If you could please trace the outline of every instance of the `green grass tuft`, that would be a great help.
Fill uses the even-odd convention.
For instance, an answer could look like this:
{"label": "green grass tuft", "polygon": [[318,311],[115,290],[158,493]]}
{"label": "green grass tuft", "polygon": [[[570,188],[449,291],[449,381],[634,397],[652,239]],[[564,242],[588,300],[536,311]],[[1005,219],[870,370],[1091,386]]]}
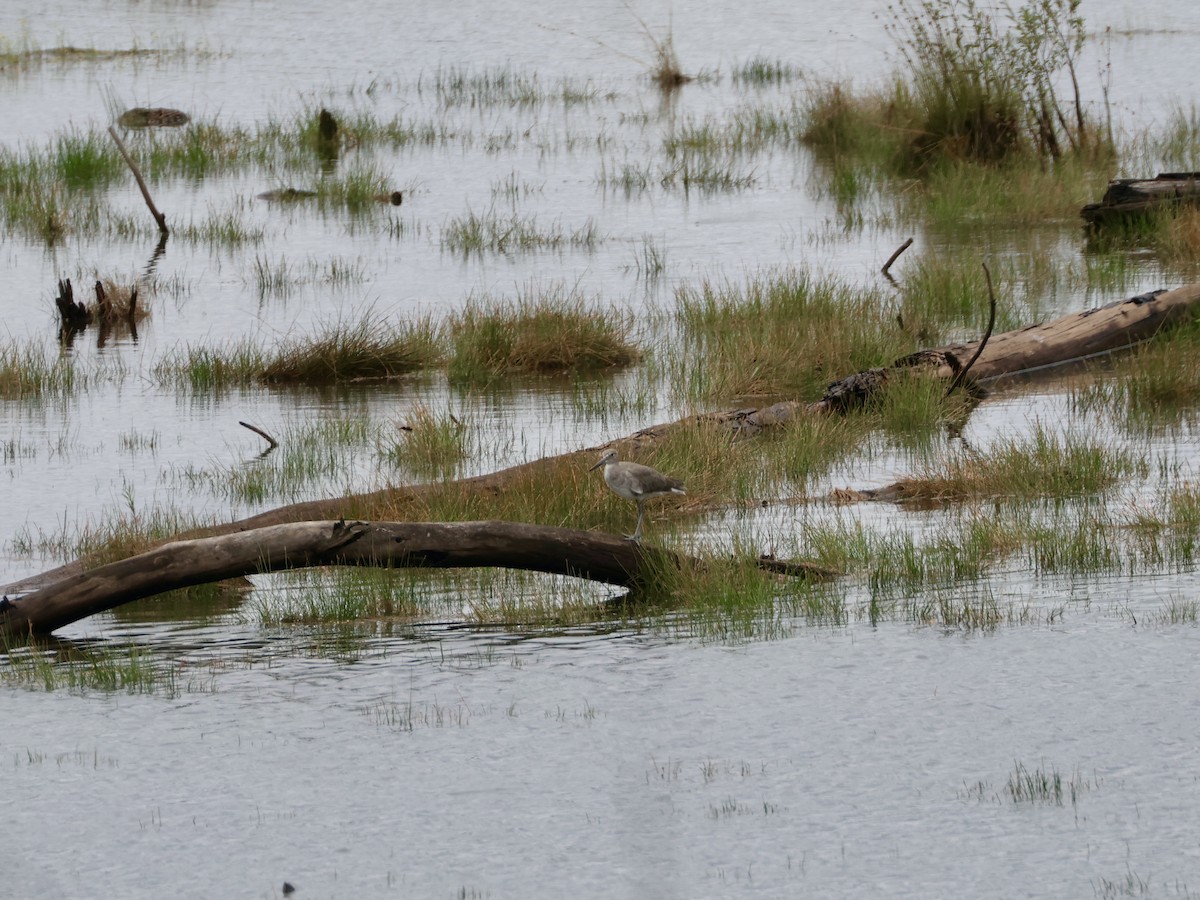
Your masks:
{"label": "green grass tuft", "polygon": [[615,310],[607,309],[560,285],[537,293],[528,289],[513,302],[484,298],[470,302],[465,310],[451,317],[449,328],[453,349],[448,371],[452,380],[480,383],[500,376],[598,371],[625,367],[638,360],[640,353],[629,339],[631,324],[629,318]]}
{"label": "green grass tuft", "polygon": [[369,311],[355,321],[331,323],[314,334],[295,337],[284,342],[278,350],[265,357],[262,370],[257,377],[267,383],[328,384],[359,380],[375,380],[396,378],[436,364],[441,357],[433,327],[428,320],[401,324],[388,323]]}

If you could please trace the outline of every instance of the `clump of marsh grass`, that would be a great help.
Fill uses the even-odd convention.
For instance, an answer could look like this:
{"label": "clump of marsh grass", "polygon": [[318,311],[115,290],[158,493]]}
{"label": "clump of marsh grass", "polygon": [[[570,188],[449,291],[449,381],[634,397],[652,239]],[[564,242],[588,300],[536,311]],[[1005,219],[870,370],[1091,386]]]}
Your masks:
{"label": "clump of marsh grass", "polygon": [[294,262],[283,255],[273,259],[267,256],[256,254],[251,265],[250,275],[246,282],[255,285],[260,297],[273,296],[284,298],[290,295],[295,288],[303,284],[323,284],[337,287],[364,282],[367,276],[365,262],[361,259],[349,259],[337,256],[320,260],[311,257],[302,263]]}
{"label": "clump of marsh grass", "polygon": [[867,418],[862,416],[833,417],[823,416],[803,416],[793,423],[778,436],[773,436],[767,445],[766,457],[772,461],[774,469],[782,479],[796,486],[801,494],[815,480],[835,466],[853,456],[867,435],[871,426]]}
{"label": "clump of marsh grass", "polygon": [[1167,121],[1160,127],[1150,128],[1134,136],[1127,146],[1122,147],[1122,167],[1136,178],[1151,172],[1189,172],[1200,171],[1200,110],[1194,102],[1187,108],[1177,105],[1173,107]]}
{"label": "clump of marsh grass", "polygon": [[100,645],[62,645],[55,650],[45,649],[34,644],[19,647],[6,646],[0,664],[0,682],[40,688],[46,691],[62,689],[80,693],[95,691],[137,694],[162,693],[169,698],[177,697],[179,690],[175,666],[154,658],[146,649],[135,644],[111,648]]}
{"label": "clump of marsh grass", "polygon": [[369,164],[355,167],[341,173],[323,178],[317,184],[317,203],[323,207],[340,206],[352,213],[361,213],[381,208],[386,204],[399,205],[392,199],[394,192],[388,175],[379,165]]}
{"label": "clump of marsh grass", "polygon": [[758,55],[733,67],[731,73],[734,84],[744,84],[755,87],[774,86],[803,78],[803,72],[801,68],[790,63]]}
{"label": "clump of marsh grass", "polygon": [[452,412],[436,413],[423,403],[419,403],[409,411],[404,421],[395,423],[395,433],[385,436],[382,450],[387,458],[422,477],[452,478],[459,470],[462,462],[467,456],[467,445],[470,435],[467,426]]}
{"label": "clump of marsh grass", "polygon": [[742,643],[767,636],[783,636],[775,606],[785,589],[755,566],[754,551],[738,549],[719,565],[666,570],[654,574],[655,595],[678,610],[675,617],[685,623],[688,633],[709,640],[718,640],[728,643]]}
{"label": "clump of marsh grass", "polygon": [[545,85],[536,73],[529,73],[504,67],[492,67],[478,72],[466,67],[452,67],[447,69],[439,68],[433,78],[434,90],[438,105],[444,109],[463,107],[481,109],[493,106],[504,106],[512,108],[531,108],[553,101],[561,102],[565,106],[586,104],[601,98],[601,92],[594,84],[566,79],[552,85]]}
{"label": "clump of marsh grass", "polygon": [[1039,803],[1063,806],[1065,798],[1074,807],[1083,793],[1091,789],[1094,785],[1077,772],[1065,781],[1056,768],[1052,767],[1047,771],[1038,766],[1031,772],[1023,763],[1017,762],[1014,771],[1009,777],[1004,789],[1006,795],[1015,803]]}
{"label": "clump of marsh grass", "polygon": [[57,302],[63,325],[62,336],[68,336],[89,324],[98,324],[105,335],[105,329],[115,325],[135,328],[137,323],[149,317],[150,311],[137,284],[121,283],[111,277],[94,280],[94,298],[84,302],[75,300],[71,280],[60,281]]}
{"label": "clump of marsh grass", "polygon": [[265,366],[265,352],[251,340],[243,338],[223,348],[216,348],[190,345],[168,351],[153,365],[152,374],[160,383],[188,387],[199,392],[222,391],[234,386],[249,386],[257,380]]}
{"label": "clump of marsh grass", "polygon": [[1193,273],[1200,267],[1197,262],[1200,258],[1200,210],[1190,204],[1171,210],[1167,210],[1151,217],[1147,242],[1165,264]]}
{"label": "clump of marsh grass", "polygon": [[88,233],[99,229],[103,216],[98,188],[104,186],[116,177],[108,167],[108,159],[95,136],[72,133],[59,136],[55,147],[49,149],[33,147],[18,149],[0,149],[0,215],[8,228],[52,246],[71,233]]}
{"label": "clump of marsh grass", "polygon": [[886,172],[898,170],[904,140],[915,132],[915,123],[911,122],[907,93],[897,84],[893,94],[871,92],[855,93],[849,86],[831,82],[823,82],[812,86],[801,108],[802,125],[799,132],[800,139],[823,160],[855,160],[870,164]]}
{"label": "clump of marsh grass", "polygon": [[787,396],[818,399],[827,383],[868,368],[887,364],[911,349],[911,339],[896,328],[887,310],[887,301],[878,290],[851,287],[833,279],[821,278],[790,268],[754,275],[744,284],[704,282],[699,288],[687,285],[677,288],[675,318],[685,337],[681,351],[667,361],[673,391],[682,399],[694,402],[757,396]]}
{"label": "clump of marsh grass", "polygon": [[665,272],[667,267],[667,252],[657,244],[652,236],[644,235],[640,247],[635,251],[633,267],[638,280],[643,280],[648,284],[656,282]]}
{"label": "clump of marsh grass", "polygon": [[1195,259],[1200,259],[1200,210],[1192,206],[1183,206],[1175,216],[1167,217],[1162,227],[1162,235],[1157,242],[1159,254],[1167,263],[1187,263],[1195,267]]}
{"label": "clump of marsh grass", "polygon": [[53,169],[68,188],[74,191],[102,189],[114,183],[124,174],[124,163],[112,142],[104,135],[94,131],[80,132],[74,131],[56,136],[53,151]]}
{"label": "clump of marsh grass", "polygon": [[271,295],[282,297],[287,296],[301,281],[300,277],[294,272],[293,267],[286,258],[282,256],[275,260],[256,254],[252,266],[252,275],[260,297]]}
{"label": "clump of marsh grass", "polygon": [[380,507],[371,511],[373,517],[404,520],[467,521],[482,519],[497,519],[578,528],[596,527],[606,521],[601,515],[605,499],[603,483],[587,470],[593,459],[568,457],[543,461],[538,466],[523,467],[512,472],[505,482],[501,494],[485,496],[456,481],[439,482],[422,494],[417,508],[408,503],[395,510],[384,500]]}
{"label": "clump of marsh grass", "polygon": [[990,631],[1005,623],[1019,620],[1024,612],[998,602],[992,593],[987,589],[966,590],[936,586],[932,590],[915,595],[905,603],[905,618],[910,621],[928,626],[965,631]]}
{"label": "clump of marsh grass", "polygon": [[265,235],[265,228],[246,219],[247,207],[246,201],[242,201],[223,211],[210,206],[206,216],[198,221],[194,218],[173,227],[173,233],[180,239],[195,243],[218,247],[233,247],[249,244],[257,244],[263,242]]}
{"label": "clump of marsh grass", "polygon": [[246,337],[224,348],[188,347],[169,352],[153,367],[153,375],[163,383],[186,385],[201,391],[216,391],[255,383],[325,385],[353,381],[393,379],[440,363],[442,354],[433,325],[428,319],[399,324],[385,321],[368,310],[356,320],[335,322],[320,326],[314,333],[287,338],[270,351]]}
{"label": "clump of marsh grass", "polygon": [[[982,268],[977,261],[966,262],[951,256],[924,254],[905,268],[897,314],[898,324],[922,346],[941,343],[951,328],[959,334],[965,329],[975,336],[984,331],[989,319],[988,285]],[[1022,279],[1003,277],[997,272],[997,292],[1006,302],[997,303],[995,332],[999,333],[1018,327],[1022,319],[1009,298],[1013,283]]]}
{"label": "clump of marsh grass", "polygon": [[1165,603],[1158,619],[1164,624],[1173,625],[1196,625],[1200,620],[1200,602],[1179,597],[1173,597]]}
{"label": "clump of marsh grass", "polygon": [[41,345],[30,342],[22,344],[9,342],[0,344],[0,398],[18,400],[43,398],[47,396],[68,396],[88,380],[78,371],[73,358],[68,355],[60,355],[51,359]]}
{"label": "clump of marsh grass", "polygon": [[80,559],[85,568],[94,568],[144,552],[157,543],[203,524],[194,515],[171,509],[153,508],[146,513],[134,508],[131,495],[126,495],[128,509],[100,521],[86,524],[73,533],[60,534],[56,540],[44,538],[41,544],[45,547],[57,545],[64,561],[76,558]]}
{"label": "clump of marsh grass", "polygon": [[1015,158],[994,166],[981,166],[969,160],[948,160],[926,172],[923,181],[923,190],[902,195],[900,209],[905,218],[933,224],[950,236],[973,241],[972,233],[999,224],[1014,226],[1042,224],[1049,220],[1064,223],[1075,223],[1081,206],[1104,191],[1109,175],[1108,169],[1078,155],[1069,155],[1049,167],[1027,158]]}
{"label": "clump of marsh grass", "polygon": [[1200,553],[1200,487],[1188,483],[1162,490],[1151,509],[1135,508],[1127,524],[1144,559],[1152,565],[1159,565],[1166,559],[1177,565],[1190,565]]}
{"label": "clump of marsh grass", "polygon": [[1146,475],[1149,469],[1145,460],[1125,450],[1092,443],[1078,437],[1049,432],[1039,425],[1030,436],[1003,440],[983,455],[957,454],[945,460],[937,470],[930,468],[918,476],[901,480],[895,484],[897,499],[928,502],[1005,497],[1015,499],[1045,497],[1067,498],[1100,495],[1111,489],[1124,477]]}
{"label": "clump of marsh grass", "polygon": [[111,276],[98,280],[97,295],[97,318],[101,320],[129,320],[140,321],[150,316],[150,310],[145,302],[145,297],[138,285],[120,282]]}
{"label": "clump of marsh grass", "polygon": [[897,438],[905,445],[929,446],[934,440],[940,426],[965,422],[974,404],[967,391],[959,391],[947,398],[945,381],[918,369],[910,372],[898,371],[891,374],[886,389],[871,400],[869,407],[874,419],[885,433]]}
{"label": "clump of marsh grass", "polygon": [[[1079,205],[1105,184],[1115,151],[1103,128],[1089,120],[1081,101],[1076,68],[1085,32],[1077,0],[1036,0],[994,8],[968,0],[903,0],[892,7],[889,29],[905,65],[888,87],[856,92],[840,84],[821,85],[809,96],[803,138],[836,177],[864,186],[877,176],[920,179],[915,190],[905,190],[900,209],[929,215],[960,230],[964,222],[1021,224],[1051,218],[1074,218]],[[1071,91],[1064,99],[1059,88],[1066,83]]]}
{"label": "clump of marsh grass", "polygon": [[626,367],[639,359],[640,352],[630,340],[631,322],[629,317],[559,285],[539,293],[530,288],[509,302],[489,298],[473,299],[463,311],[451,317],[448,326],[453,347],[449,367],[450,378],[457,381],[484,381],[507,375],[598,371]]}
{"label": "clump of marsh grass", "polygon": [[137,47],[100,49],[95,47],[61,46],[44,48],[33,43],[26,34],[19,43],[0,36],[0,74],[20,73],[36,67],[51,65],[65,66],[73,64],[91,64],[145,57],[163,58],[171,55],[194,54],[205,55],[204,51],[182,47],[159,49]]}
{"label": "clump of marsh grass", "polygon": [[261,624],[265,626],[330,623],[389,622],[408,622],[428,613],[428,606],[422,602],[417,580],[409,573],[384,569],[358,569],[335,567],[323,572],[300,571],[289,573],[286,586],[279,590],[259,590],[254,593],[253,607]]}
{"label": "clump of marsh grass", "polygon": [[256,376],[264,383],[330,384],[349,381],[391,379],[434,365],[440,360],[440,352],[433,326],[428,320],[397,324],[385,321],[369,311],[352,321],[330,323],[314,334],[297,336],[287,340],[275,351],[265,355],[262,370]]}
{"label": "clump of marsh grass", "polygon": [[664,189],[681,188],[685,191],[698,190],[708,192],[740,190],[754,186],[756,178],[753,172],[740,170],[734,163],[715,159],[707,154],[683,151],[673,154],[668,165],[664,167],[659,177],[659,183]]}
{"label": "clump of marsh grass", "polygon": [[272,151],[277,151],[276,144],[261,133],[257,134],[239,126],[224,126],[216,122],[193,122],[185,127],[164,132],[156,130],[138,136],[130,152],[137,152],[139,164],[147,177],[155,179],[176,176],[196,182],[213,175],[272,162]]}

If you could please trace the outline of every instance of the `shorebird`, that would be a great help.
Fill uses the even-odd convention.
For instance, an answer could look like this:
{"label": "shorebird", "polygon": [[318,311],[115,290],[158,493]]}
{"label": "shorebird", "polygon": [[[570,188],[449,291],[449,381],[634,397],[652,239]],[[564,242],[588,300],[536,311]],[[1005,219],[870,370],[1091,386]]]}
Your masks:
{"label": "shorebird", "polygon": [[605,483],[620,497],[637,502],[638,520],[634,534],[624,536],[630,540],[640,543],[644,512],[644,502],[650,499],[670,494],[682,495],[686,493],[683,482],[676,478],[665,475],[650,467],[636,463],[618,460],[616,450],[611,448],[604,452],[598,462],[588,470],[593,471],[603,465]]}

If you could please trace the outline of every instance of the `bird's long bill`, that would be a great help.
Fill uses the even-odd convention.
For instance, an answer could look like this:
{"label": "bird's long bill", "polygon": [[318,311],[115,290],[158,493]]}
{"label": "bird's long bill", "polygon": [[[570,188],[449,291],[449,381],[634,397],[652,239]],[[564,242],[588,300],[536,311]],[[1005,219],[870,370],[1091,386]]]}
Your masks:
{"label": "bird's long bill", "polygon": [[606,458],[602,458],[587,470],[591,472],[604,465],[607,460]]}

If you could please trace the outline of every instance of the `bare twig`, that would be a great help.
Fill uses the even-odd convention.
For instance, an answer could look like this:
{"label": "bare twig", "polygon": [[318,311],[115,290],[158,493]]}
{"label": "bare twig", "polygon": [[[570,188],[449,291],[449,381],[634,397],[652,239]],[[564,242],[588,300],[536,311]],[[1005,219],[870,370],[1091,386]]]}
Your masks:
{"label": "bare twig", "polygon": [[240,420],[238,424],[252,431],[268,441],[269,445],[268,452],[276,448],[279,444],[272,436],[263,430],[251,424]]}
{"label": "bare twig", "polygon": [[984,334],[975,352],[967,363],[958,373],[947,390],[945,395],[947,399],[964,381],[969,371],[981,354],[991,336],[995,322],[996,314],[996,301],[989,269],[984,262],[982,266],[985,273],[989,296],[990,311],[988,324]]}
{"label": "bare twig", "polygon": [[158,211],[153,201],[143,178],[137,166],[126,149],[116,130],[113,126],[109,126],[108,130],[123,158],[131,170],[139,187],[148,208],[158,225],[160,231],[164,237],[170,233],[164,215]]}
{"label": "bare twig", "polygon": [[913,243],[913,238],[909,238],[895,250],[882,267],[881,272],[890,279],[889,269],[902,253],[906,251]]}

